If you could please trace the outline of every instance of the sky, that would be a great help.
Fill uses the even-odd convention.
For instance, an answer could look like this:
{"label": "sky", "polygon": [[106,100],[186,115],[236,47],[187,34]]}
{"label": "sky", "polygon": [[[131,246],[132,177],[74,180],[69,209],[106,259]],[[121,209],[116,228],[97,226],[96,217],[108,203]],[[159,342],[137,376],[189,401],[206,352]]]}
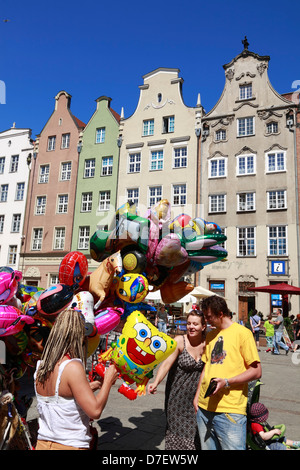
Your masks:
{"label": "sky", "polygon": [[268,72],[272,86],[280,93],[290,92],[300,88],[300,62],[299,58],[300,30],[299,26],[300,10],[300,0],[291,0],[287,3],[277,1],[253,0],[249,2],[216,0],[212,1],[194,0],[179,1],[151,0],[152,2],[130,1],[52,0],[48,2],[35,0],[6,2],[1,1],[0,10],[0,132],[9,129],[15,122],[16,128],[31,128],[33,139],[41,131],[54,109],[54,98],[59,91],[64,90],[72,95],[71,112],[84,122],[88,122],[96,108],[95,100],[103,94],[112,98],[111,107],[120,114],[123,106],[126,119],[134,112],[139,98],[139,86],[143,84],[143,76],[159,67],[178,68],[183,79],[183,98],[186,106],[195,106],[200,92],[202,104],[207,112],[214,106],[222,93],[225,82],[223,65],[229,62],[243,50],[242,40],[247,36],[250,50],[261,55],[269,55],[271,59]]}

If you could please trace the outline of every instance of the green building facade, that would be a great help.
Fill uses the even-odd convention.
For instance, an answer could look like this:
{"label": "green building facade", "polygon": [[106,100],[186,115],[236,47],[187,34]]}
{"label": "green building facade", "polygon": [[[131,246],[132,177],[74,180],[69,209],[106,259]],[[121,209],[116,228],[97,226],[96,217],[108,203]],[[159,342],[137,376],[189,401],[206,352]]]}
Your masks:
{"label": "green building facade", "polygon": [[83,131],[80,152],[77,181],[77,188],[75,204],[72,244],[72,251],[79,251],[89,257],[89,239],[97,229],[108,229],[115,214],[118,173],[119,148],[118,143],[120,116],[110,106],[111,98],[102,96],[96,100],[97,105],[94,113]]}

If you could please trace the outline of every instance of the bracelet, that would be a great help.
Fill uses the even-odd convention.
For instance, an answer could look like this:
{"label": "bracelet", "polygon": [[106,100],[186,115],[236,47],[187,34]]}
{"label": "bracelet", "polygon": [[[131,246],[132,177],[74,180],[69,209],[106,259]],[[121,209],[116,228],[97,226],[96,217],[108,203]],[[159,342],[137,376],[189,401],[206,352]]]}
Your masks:
{"label": "bracelet", "polygon": [[230,388],[230,385],[228,379],[225,378],[224,381],[225,379],[225,384],[224,388]]}

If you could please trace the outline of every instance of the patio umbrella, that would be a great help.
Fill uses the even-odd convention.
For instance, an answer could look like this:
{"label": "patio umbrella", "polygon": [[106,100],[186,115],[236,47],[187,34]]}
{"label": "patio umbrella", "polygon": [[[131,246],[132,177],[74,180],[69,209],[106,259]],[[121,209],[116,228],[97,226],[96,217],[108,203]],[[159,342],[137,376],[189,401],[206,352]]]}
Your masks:
{"label": "patio umbrella", "polygon": [[286,283],[276,283],[278,284],[273,284],[265,286],[248,288],[249,291],[262,292],[268,293],[271,294],[278,294],[282,295],[282,300],[283,314],[284,316],[288,316],[288,295],[300,295],[300,288]]}
{"label": "patio umbrella", "polygon": [[200,286],[196,286],[189,294],[199,299],[209,297],[213,295],[219,295],[207,289],[199,285]]}

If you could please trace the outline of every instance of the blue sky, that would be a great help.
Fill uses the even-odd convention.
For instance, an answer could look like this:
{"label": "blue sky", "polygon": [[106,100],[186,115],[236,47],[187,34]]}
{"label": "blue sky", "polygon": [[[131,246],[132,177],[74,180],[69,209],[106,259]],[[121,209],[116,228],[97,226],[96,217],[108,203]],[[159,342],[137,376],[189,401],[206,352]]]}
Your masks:
{"label": "blue sky", "polygon": [[105,2],[68,0],[53,0],[49,2],[17,0],[3,3],[0,10],[0,47],[1,55],[0,80],[6,84],[6,104],[0,104],[0,131],[8,129],[16,122],[16,127],[32,128],[32,138],[40,132],[54,108],[54,97],[61,90],[65,90],[72,95],[71,110],[78,118],[87,123],[95,109],[95,99],[104,94],[112,98],[111,106],[118,112],[124,107],[126,118],[135,111],[139,96],[139,85],[143,84],[142,76],[159,67],[180,68],[180,76],[184,79],[183,95],[186,106],[195,106],[199,91],[204,108],[208,111],[214,106],[222,92],[225,80],[222,66],[242,51],[243,47],[241,40],[247,35],[251,51],[271,57],[268,74],[272,85],[280,93],[295,91],[292,87],[293,82],[300,79],[300,63],[299,58],[300,30],[299,26],[300,2],[296,0],[285,3],[275,0],[271,2],[254,0],[244,3],[237,1],[178,1],[152,0],[146,3],[134,0],[126,2],[118,0]]}

